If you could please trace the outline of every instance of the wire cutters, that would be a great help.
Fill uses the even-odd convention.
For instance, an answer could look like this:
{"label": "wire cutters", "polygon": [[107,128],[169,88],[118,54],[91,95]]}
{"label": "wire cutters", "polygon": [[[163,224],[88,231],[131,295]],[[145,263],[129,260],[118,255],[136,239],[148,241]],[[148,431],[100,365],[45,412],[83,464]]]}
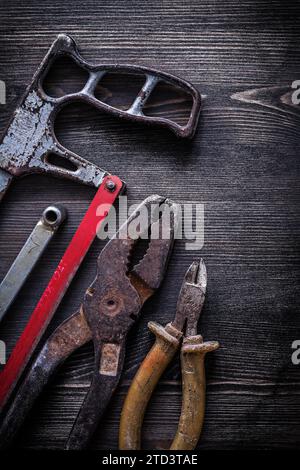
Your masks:
{"label": "wire cutters", "polygon": [[[204,360],[206,353],[216,350],[220,344],[214,341],[204,342],[202,336],[197,334],[197,323],[204,303],[207,280],[206,268],[202,259],[199,261],[193,262],[187,271],[182,285],[177,304],[175,319],[164,327],[155,322],[149,322],[148,327],[156,336],[155,343],[143,362],[133,380],[125,400],[121,416],[119,435],[119,448],[123,450],[136,450],[141,448],[141,429],[145,411],[151,396],[161,376],[181,344],[181,362],[183,389],[181,413],[176,434],[171,446],[170,450],[191,450],[195,448],[200,436],[205,413],[205,377]],[[185,336],[182,335],[185,328]]]}
{"label": "wire cutters", "polygon": [[[96,428],[99,420],[103,414],[119,381],[124,361],[126,336],[130,328],[136,320],[144,303],[156,290],[162,282],[172,248],[177,224],[178,206],[167,199],[159,196],[150,196],[138,207],[116,234],[106,245],[98,258],[96,278],[86,292],[82,303],[78,311],[62,323],[48,339],[33,364],[8,412],[0,429],[0,441],[2,446],[7,446],[24,420],[33,403],[59,365],[75,350],[89,341],[93,339],[95,359],[94,370],[91,385],[73,426],[66,445],[66,449],[81,449],[85,447]],[[141,236],[132,235],[131,224],[146,210],[149,215],[153,204],[160,208],[154,221],[154,215],[146,221],[146,231],[150,230],[150,239],[146,253],[139,263],[131,269],[129,265],[134,246]],[[166,207],[169,211],[169,215],[164,217]],[[169,235],[163,238],[161,232]],[[160,236],[153,237],[154,232]]]}

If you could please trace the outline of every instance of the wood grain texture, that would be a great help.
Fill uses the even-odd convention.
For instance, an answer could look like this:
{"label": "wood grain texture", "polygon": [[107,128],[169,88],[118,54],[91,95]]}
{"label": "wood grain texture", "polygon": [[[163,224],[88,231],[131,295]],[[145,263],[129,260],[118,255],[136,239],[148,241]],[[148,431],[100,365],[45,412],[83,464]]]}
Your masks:
{"label": "wood grain texture", "polygon": [[[208,296],[199,327],[206,340],[219,340],[221,348],[207,358],[207,412],[199,449],[300,448],[300,367],[291,363],[291,343],[300,337],[299,295],[300,173],[299,147],[300,139],[300,109],[291,103],[291,83],[300,78],[300,2],[235,0],[223,1],[111,1],[62,2],[55,0],[16,2],[1,1],[0,79],[5,80],[8,93],[6,106],[0,105],[0,131],[4,128],[33,73],[58,32],[66,32],[75,38],[84,57],[96,63],[125,62],[150,66],[176,74],[192,82],[202,93],[203,105],[199,128],[192,142],[181,141],[167,131],[118,121],[85,106],[72,105],[62,112],[56,123],[57,136],[66,146],[127,181],[129,202],[134,203],[153,193],[160,193],[180,202],[201,202],[205,208],[205,243],[201,252],[185,251],[184,241],[178,241],[162,289],[144,309],[142,319],[130,334],[123,380],[91,444],[93,448],[116,448],[120,410],[131,379],[153,341],[146,325],[150,319],[164,323],[172,319],[183,274],[194,257],[203,256],[208,268]],[[69,212],[68,222],[57,234],[1,326],[0,335],[11,350],[92,198],[93,190],[74,183],[45,177],[29,176],[14,184],[0,207],[1,226],[0,239],[0,276],[4,275],[45,206],[52,202],[64,202]],[[93,362],[91,347],[84,347],[67,362],[41,397],[19,436],[16,446],[34,448],[62,448],[89,383]],[[168,446],[173,437],[180,412],[180,373],[178,356],[165,375],[147,413],[144,428],[144,448]],[[104,242],[96,241],[64,299],[49,330],[77,308],[85,288],[95,276],[95,259]]]}

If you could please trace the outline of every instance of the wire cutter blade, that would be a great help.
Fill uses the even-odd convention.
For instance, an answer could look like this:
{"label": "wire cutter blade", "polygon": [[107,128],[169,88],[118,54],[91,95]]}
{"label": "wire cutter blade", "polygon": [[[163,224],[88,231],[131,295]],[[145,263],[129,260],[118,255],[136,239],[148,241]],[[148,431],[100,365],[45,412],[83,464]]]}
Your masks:
{"label": "wire cutter blade", "polygon": [[182,332],[186,325],[186,336],[197,335],[197,324],[204,304],[207,282],[207,273],[205,264],[202,258],[200,261],[194,261],[188,269],[185,275],[178,299],[175,318],[172,325]]}

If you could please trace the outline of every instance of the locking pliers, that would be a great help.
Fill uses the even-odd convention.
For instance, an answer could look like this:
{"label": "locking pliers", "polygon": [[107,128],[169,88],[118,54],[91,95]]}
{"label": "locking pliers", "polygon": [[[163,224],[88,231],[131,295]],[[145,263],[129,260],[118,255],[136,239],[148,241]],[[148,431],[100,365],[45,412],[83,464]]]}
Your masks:
{"label": "locking pliers", "polygon": [[[145,410],[157,383],[181,344],[181,362],[183,389],[182,408],[176,435],[170,448],[172,450],[190,450],[194,449],[199,439],[204,418],[205,406],[205,378],[204,359],[207,352],[214,351],[219,347],[219,343],[214,341],[204,342],[202,336],[197,334],[197,323],[204,303],[207,280],[206,268],[202,259],[193,263],[186,272],[177,303],[176,315],[173,321],[164,327],[154,322],[149,322],[148,327],[156,335],[156,342],[144,360],[132,382],[125,400],[121,416],[119,436],[119,448],[123,450],[136,450],[141,448],[141,429]],[[182,335],[185,328],[185,336]]]}
{"label": "locking pliers", "polygon": [[[124,360],[126,336],[130,328],[136,320],[144,303],[156,290],[162,282],[172,248],[177,224],[178,207],[169,200],[158,196],[151,196],[140,205],[116,234],[106,245],[98,258],[96,278],[86,292],[82,303],[78,311],[60,325],[46,342],[32,366],[6,416],[0,429],[0,437],[1,447],[8,444],[24,420],[34,401],[58,366],[73,352],[88,341],[93,340],[95,357],[94,371],[91,385],[68,438],[66,449],[79,449],[85,447],[105,409],[119,381]],[[150,231],[150,239],[147,251],[138,264],[131,269],[129,265],[134,245],[143,234],[137,237],[133,234],[131,226],[145,209],[153,216],[145,223],[146,229]],[[155,217],[152,208],[154,203],[159,210]],[[164,217],[167,208],[170,213]],[[163,233],[168,235],[163,238]],[[154,233],[160,235],[154,237]]]}

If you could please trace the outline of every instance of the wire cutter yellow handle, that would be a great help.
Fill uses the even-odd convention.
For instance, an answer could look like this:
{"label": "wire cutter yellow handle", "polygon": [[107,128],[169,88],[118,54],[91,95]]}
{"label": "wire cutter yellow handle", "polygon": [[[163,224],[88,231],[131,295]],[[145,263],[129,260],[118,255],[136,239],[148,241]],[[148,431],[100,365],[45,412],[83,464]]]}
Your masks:
{"label": "wire cutter yellow handle", "polygon": [[[179,348],[182,334],[169,323],[165,328],[153,321],[148,324],[150,330],[156,335],[155,343],[143,362],[133,380],[126,397],[121,415],[119,435],[119,448],[123,450],[136,450],[141,448],[141,431],[145,410],[153,392],[162,374]],[[201,335],[184,338],[181,354],[182,377],[183,383],[183,396],[181,414],[175,438],[170,449],[175,450],[186,450],[193,449],[197,443],[201,432],[205,407],[205,382],[204,359],[206,353],[218,348],[218,342],[211,342],[203,343]]]}
{"label": "wire cutter yellow handle", "polygon": [[197,444],[202,430],[205,412],[205,398],[206,386],[204,361],[206,353],[216,350],[219,346],[219,342],[207,342],[203,343],[202,335],[196,335],[184,339],[181,351],[182,387],[182,400],[181,413],[176,434],[170,448],[172,450],[193,450]]}
{"label": "wire cutter yellow handle", "polygon": [[165,328],[154,322],[149,322],[148,327],[156,336],[156,341],[144,360],[133,380],[124,403],[121,415],[119,435],[119,448],[123,450],[137,449],[141,449],[141,431],[145,410],[153,392],[161,376],[173,357],[180,344],[180,339],[183,334],[169,324]]}

